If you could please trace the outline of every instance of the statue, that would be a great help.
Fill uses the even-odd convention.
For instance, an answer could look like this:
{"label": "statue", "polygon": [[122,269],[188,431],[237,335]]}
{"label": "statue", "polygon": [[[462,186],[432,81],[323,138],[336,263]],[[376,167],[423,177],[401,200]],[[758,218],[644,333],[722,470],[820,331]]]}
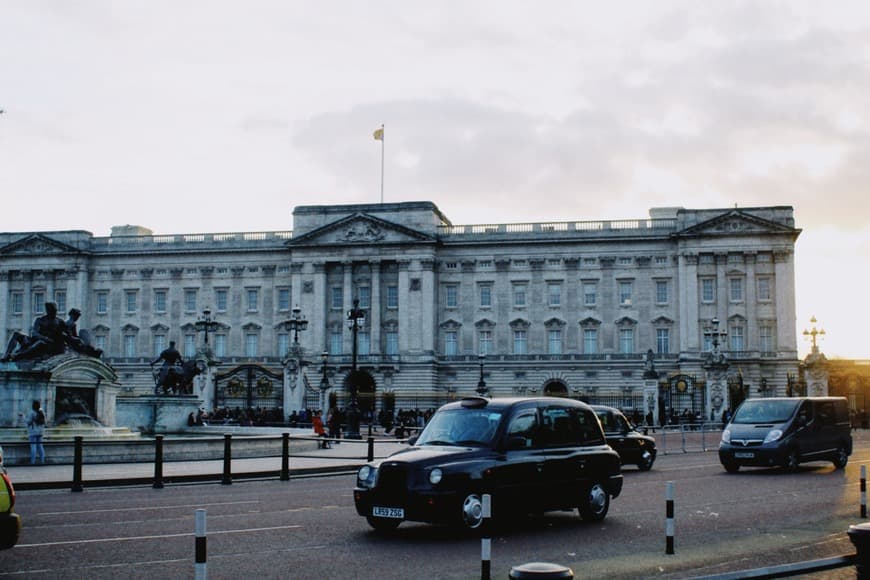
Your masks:
{"label": "statue", "polygon": [[103,352],[102,350],[91,345],[90,336],[87,330],[83,330],[80,336],[77,329],[77,322],[81,315],[81,311],[76,308],[72,308],[68,314],[68,318],[65,323],[67,328],[67,343],[75,352],[96,358],[100,358]]}
{"label": "statue", "polygon": [[57,317],[57,305],[53,302],[44,302],[45,313],[34,321],[30,337],[18,331],[14,332],[9,342],[5,353],[0,362],[16,361],[27,359],[34,359],[46,356],[51,356],[63,353],[67,343],[68,331],[65,322]]}
{"label": "statue", "polygon": [[184,362],[182,356],[175,347],[175,341],[170,341],[168,348],[163,350],[150,364],[154,365],[159,361],[163,361],[161,368],[155,375],[155,394],[160,394],[162,389],[162,394],[180,393],[183,387],[187,386],[200,371],[194,360]]}
{"label": "statue", "polygon": [[658,374],[655,368],[654,361],[654,353],[652,349],[648,349],[648,350],[645,356],[643,379],[658,379]]}

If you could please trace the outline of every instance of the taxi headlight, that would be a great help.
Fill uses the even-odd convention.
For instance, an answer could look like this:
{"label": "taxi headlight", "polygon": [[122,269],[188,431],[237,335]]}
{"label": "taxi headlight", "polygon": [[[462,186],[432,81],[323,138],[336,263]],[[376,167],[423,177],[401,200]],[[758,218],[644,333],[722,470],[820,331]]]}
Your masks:
{"label": "taxi headlight", "polygon": [[429,476],[429,481],[431,485],[436,485],[442,480],[443,474],[441,468],[435,468],[430,471]]}
{"label": "taxi headlight", "polygon": [[724,443],[729,444],[731,440],[731,435],[730,428],[727,428],[723,430],[721,438],[722,443]]}
{"label": "taxi headlight", "polygon": [[782,430],[778,429],[773,429],[769,431],[764,440],[764,443],[768,443],[776,441],[781,438],[783,434]]}
{"label": "taxi headlight", "polygon": [[372,474],[372,468],[368,465],[364,465],[359,469],[358,474],[358,479],[361,481],[368,481]]}

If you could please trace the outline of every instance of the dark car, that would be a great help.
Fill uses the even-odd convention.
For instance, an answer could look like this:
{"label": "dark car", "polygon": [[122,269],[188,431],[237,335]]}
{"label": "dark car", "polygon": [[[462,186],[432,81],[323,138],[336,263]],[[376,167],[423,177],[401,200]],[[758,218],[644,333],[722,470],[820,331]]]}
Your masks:
{"label": "dark car", "polygon": [[3,464],[3,451],[0,447],[0,549],[6,549],[11,548],[16,545],[20,535],[21,521],[20,516],[12,511],[15,503],[15,493],[11,482]]}
{"label": "dark car", "polygon": [[533,513],[577,508],[583,520],[600,521],[607,515],[611,498],[620,495],[623,483],[619,457],[606,443],[599,421],[590,407],[582,402],[557,398],[516,398],[494,399],[471,397],[442,406],[432,417],[418,438],[410,440],[411,446],[381,460],[366,464],[359,470],[354,495],[357,512],[376,530],[394,529],[404,520],[463,526],[470,529],[480,528],[484,523],[483,496],[490,493],[493,519],[507,513]]}
{"label": "dark car", "polygon": [[591,405],[601,422],[607,442],[619,455],[623,464],[633,464],[643,471],[650,470],[655,460],[657,453],[655,439],[648,435],[639,433],[632,423],[618,409],[606,406]]}
{"label": "dark car", "polygon": [[740,405],[723,431],[719,449],[720,462],[728,473],[737,472],[741,466],[771,467],[779,466],[794,472],[802,462],[815,461],[831,461],[837,470],[845,467],[852,452],[852,441],[848,402],[845,397],[788,397],[747,399]]}

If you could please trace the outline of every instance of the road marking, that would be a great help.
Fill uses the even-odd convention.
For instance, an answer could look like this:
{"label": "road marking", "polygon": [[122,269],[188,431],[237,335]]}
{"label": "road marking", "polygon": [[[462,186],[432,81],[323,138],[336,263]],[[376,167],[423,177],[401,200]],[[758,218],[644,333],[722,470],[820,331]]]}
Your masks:
{"label": "road marking", "polygon": [[[18,544],[15,548],[43,547],[82,544],[86,544],[142,540],[163,539],[181,537],[192,537],[193,533],[180,533],[176,534],[150,535],[143,536],[123,537],[89,539],[29,544]],[[208,535],[236,534],[243,533],[282,530],[301,528],[301,525],[288,525],[282,526],[215,531],[210,530]]]}
{"label": "road marking", "polygon": [[252,500],[248,501],[222,502],[200,504],[188,504],[165,506],[159,506],[147,507],[149,506],[98,509],[78,510],[58,512],[40,512],[36,515],[44,516],[51,515],[67,515],[83,513],[104,513],[108,512],[157,510],[187,508],[195,507],[218,506],[252,504],[258,504],[260,500]]}

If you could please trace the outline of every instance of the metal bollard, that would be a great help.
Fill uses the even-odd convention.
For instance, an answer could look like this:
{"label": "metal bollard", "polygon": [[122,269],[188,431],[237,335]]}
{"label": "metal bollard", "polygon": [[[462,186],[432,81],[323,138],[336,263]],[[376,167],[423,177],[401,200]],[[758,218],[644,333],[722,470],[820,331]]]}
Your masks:
{"label": "metal bollard", "polygon": [[370,462],[374,460],[374,438],[370,435],[367,440],[367,461]]}
{"label": "metal bollard", "polygon": [[224,434],[224,446],[223,469],[223,474],[221,482],[224,485],[228,485],[232,484],[231,467],[231,444],[232,434]]}
{"label": "metal bollard", "polygon": [[155,469],[153,487],[155,489],[161,489],[164,487],[163,480],[163,435],[155,435],[155,462],[154,469]]}
{"label": "metal bollard", "polygon": [[860,518],[867,518],[867,506],[866,483],[866,465],[862,464],[860,467]]}
{"label": "metal bollard", "polygon": [[666,483],[666,554],[670,555],[674,554],[674,481],[670,481]]}
{"label": "metal bollard", "polygon": [[870,578],[870,523],[862,523],[864,524],[851,525],[848,529],[847,533],[850,540],[856,549],[855,561],[856,569],[856,577],[859,579],[866,579]]}
{"label": "metal bollard", "polygon": [[481,580],[491,580],[491,540],[489,531],[489,527],[491,515],[491,494],[484,494],[482,497],[482,509],[483,523],[485,534],[481,539]]}
{"label": "metal bollard", "polygon": [[289,464],[289,433],[282,433],[282,466],[280,476],[281,481],[290,481]]}
{"label": "metal bollard", "polygon": [[195,580],[206,580],[207,576],[207,546],[206,523],[206,509],[197,509],[195,512]]}
{"label": "metal bollard", "polygon": [[73,473],[72,492],[83,492],[82,477],[82,470],[83,452],[82,448],[83,444],[83,436],[74,436],[74,456]]}

